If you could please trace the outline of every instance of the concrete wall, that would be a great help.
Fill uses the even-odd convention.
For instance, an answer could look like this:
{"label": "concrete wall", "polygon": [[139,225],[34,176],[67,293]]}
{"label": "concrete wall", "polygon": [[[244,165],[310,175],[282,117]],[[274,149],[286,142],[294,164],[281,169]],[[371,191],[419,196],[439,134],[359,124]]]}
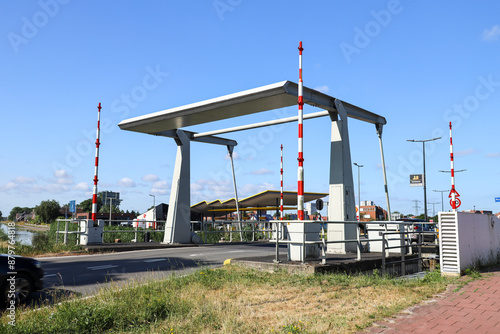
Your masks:
{"label": "concrete wall", "polygon": [[451,212],[439,212],[440,253],[441,271],[443,275],[459,275],[466,269],[474,266],[495,263],[498,261],[500,254],[500,219],[493,215],[489,214],[466,213],[462,212],[455,213]]}
{"label": "concrete wall", "polygon": [[472,213],[458,213],[458,228],[461,269],[463,270],[469,267],[480,264],[485,264],[497,261],[497,257],[500,253],[500,220],[493,215],[478,214]]}

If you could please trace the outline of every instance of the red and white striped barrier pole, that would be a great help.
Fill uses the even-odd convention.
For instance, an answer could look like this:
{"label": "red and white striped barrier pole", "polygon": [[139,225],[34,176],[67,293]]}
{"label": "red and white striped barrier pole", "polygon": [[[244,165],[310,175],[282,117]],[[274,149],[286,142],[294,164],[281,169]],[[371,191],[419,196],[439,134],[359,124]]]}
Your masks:
{"label": "red and white striped barrier pole", "polygon": [[303,160],[304,162],[303,153],[303,90],[302,67],[302,41],[299,44],[299,73],[298,96],[298,192],[297,190],[298,198],[298,209],[297,207],[298,220],[304,220],[304,177]]}
{"label": "red and white striped barrier pole", "polygon": [[461,205],[461,201],[458,197],[460,196],[458,192],[456,191],[455,187],[454,166],[453,144],[452,139],[452,124],[453,123],[449,122],[450,134],[450,150],[451,172],[451,190],[449,196],[451,198],[450,203],[451,207],[452,205],[453,212],[456,212],[456,209]]}
{"label": "red and white striped barrier pole", "polygon": [[99,157],[100,135],[100,119],[101,103],[99,103],[98,108],[98,119],[97,123],[96,142],[95,166],[94,183],[93,191],[92,204],[92,214],[91,218],[95,225],[96,222],[97,206],[97,194],[98,172],[98,163]]}
{"label": "red and white striped barrier pole", "polygon": [[280,173],[281,177],[280,178],[280,185],[281,183],[280,190],[280,220],[283,220],[284,217],[283,212],[283,145],[281,145],[281,154]]}

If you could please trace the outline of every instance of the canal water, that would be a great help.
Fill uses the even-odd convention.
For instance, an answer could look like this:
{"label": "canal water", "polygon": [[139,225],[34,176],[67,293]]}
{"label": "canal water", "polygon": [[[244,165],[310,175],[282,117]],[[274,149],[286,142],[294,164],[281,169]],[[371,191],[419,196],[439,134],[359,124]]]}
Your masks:
{"label": "canal water", "polygon": [[[32,245],[32,239],[34,235],[34,233],[29,231],[21,230],[20,229],[16,227],[15,229],[16,233],[15,236],[15,240],[16,244],[31,245]],[[3,232],[8,233],[8,226],[4,224],[0,224],[0,226]]]}

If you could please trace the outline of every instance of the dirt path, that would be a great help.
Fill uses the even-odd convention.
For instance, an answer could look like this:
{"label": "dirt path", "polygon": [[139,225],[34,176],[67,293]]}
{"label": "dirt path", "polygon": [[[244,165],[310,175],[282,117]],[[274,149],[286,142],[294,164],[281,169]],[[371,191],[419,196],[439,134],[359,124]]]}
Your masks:
{"label": "dirt path", "polygon": [[27,223],[16,223],[16,227],[20,229],[23,229],[34,232],[42,232],[47,231],[51,228],[50,227],[49,225],[39,225]]}

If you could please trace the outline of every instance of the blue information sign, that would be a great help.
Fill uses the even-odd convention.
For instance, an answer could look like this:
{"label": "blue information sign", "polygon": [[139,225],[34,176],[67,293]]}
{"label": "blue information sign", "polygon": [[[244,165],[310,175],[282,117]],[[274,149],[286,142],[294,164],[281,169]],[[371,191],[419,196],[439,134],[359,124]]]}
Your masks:
{"label": "blue information sign", "polygon": [[76,212],[76,204],[75,200],[71,200],[69,203],[69,212],[74,213]]}
{"label": "blue information sign", "polygon": [[500,197],[495,197],[495,202],[500,202]]}

